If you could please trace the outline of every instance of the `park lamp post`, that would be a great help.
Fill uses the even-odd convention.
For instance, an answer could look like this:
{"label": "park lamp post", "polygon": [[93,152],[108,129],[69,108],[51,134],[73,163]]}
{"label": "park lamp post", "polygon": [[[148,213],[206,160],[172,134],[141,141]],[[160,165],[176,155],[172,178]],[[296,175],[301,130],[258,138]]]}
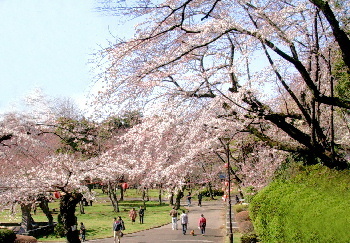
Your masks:
{"label": "park lamp post", "polygon": [[231,171],[230,160],[230,150],[229,146],[231,139],[231,138],[226,137],[221,139],[227,143],[223,144],[225,149],[227,161],[227,163],[225,166],[227,170],[228,189],[228,198],[229,216],[229,243],[233,243],[233,233],[232,216],[232,212],[231,193],[231,176],[230,169]]}

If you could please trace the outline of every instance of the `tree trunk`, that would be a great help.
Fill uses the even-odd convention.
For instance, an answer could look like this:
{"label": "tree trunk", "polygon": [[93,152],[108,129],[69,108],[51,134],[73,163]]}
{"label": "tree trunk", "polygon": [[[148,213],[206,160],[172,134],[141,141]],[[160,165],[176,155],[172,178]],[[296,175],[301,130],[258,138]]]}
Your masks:
{"label": "tree trunk", "polygon": [[106,185],[101,185],[101,187],[102,193],[107,194],[108,194],[108,189]]}
{"label": "tree trunk", "polygon": [[340,24],[328,3],[328,1],[320,0],[310,0],[310,2],[311,2],[321,10],[327,19],[333,31],[333,34],[336,40],[337,41],[342,52],[343,59],[348,68],[348,73],[350,69],[350,57],[349,52],[350,40],[345,31],[342,29]]}
{"label": "tree trunk", "polygon": [[146,200],[147,202],[146,197],[146,190],[144,187],[142,190],[142,196],[143,206],[145,210],[146,208]]}
{"label": "tree trunk", "polygon": [[[331,109],[331,122],[330,120],[331,126],[331,155],[332,163],[334,163],[335,157],[335,136],[334,119],[334,107],[332,104]],[[330,83],[331,96],[333,99],[334,95],[334,79],[332,75],[331,74]],[[329,72],[331,73],[332,70],[330,68]],[[331,55],[329,50],[329,56]]]}
{"label": "tree trunk", "polygon": [[124,190],[121,184],[120,185],[119,183],[118,188],[120,191],[120,201],[124,201]]}
{"label": "tree trunk", "polygon": [[212,188],[212,186],[210,182],[208,182],[207,186],[208,184],[208,188],[209,194],[211,199],[214,200],[214,194]]}
{"label": "tree trunk", "polygon": [[169,198],[169,205],[174,205],[174,194],[172,191]]}
{"label": "tree trunk", "polygon": [[71,243],[79,243],[81,242],[79,238],[79,232],[77,228],[77,219],[75,215],[76,205],[81,201],[83,197],[81,193],[66,193],[61,197],[60,204],[60,215],[63,225],[66,237],[66,242]]}
{"label": "tree trunk", "polygon": [[21,204],[22,219],[21,224],[22,229],[26,232],[33,229],[33,220],[31,216],[31,210],[32,204]]}
{"label": "tree trunk", "polygon": [[116,191],[114,186],[109,180],[108,185],[108,195],[114,209],[114,212],[119,212],[119,207],[118,200],[116,195]]}
{"label": "tree trunk", "polygon": [[178,210],[180,208],[181,204],[180,199],[181,201],[181,197],[182,199],[184,195],[183,190],[179,190],[177,194],[176,195],[175,209]]}
{"label": "tree trunk", "polygon": [[159,205],[162,205],[162,185],[160,185],[158,198],[159,200]]}
{"label": "tree trunk", "polygon": [[79,202],[80,210],[80,214],[85,214],[84,208],[83,201],[81,201]]}
{"label": "tree trunk", "polygon": [[48,201],[44,196],[43,198],[39,198],[39,206],[42,210],[43,212],[46,216],[48,220],[49,225],[53,225],[53,217],[49,209],[48,202]]}

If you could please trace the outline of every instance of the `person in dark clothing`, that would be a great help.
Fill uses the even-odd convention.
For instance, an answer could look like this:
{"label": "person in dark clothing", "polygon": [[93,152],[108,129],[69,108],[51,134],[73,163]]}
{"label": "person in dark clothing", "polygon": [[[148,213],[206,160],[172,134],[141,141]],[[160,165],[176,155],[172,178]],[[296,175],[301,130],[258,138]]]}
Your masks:
{"label": "person in dark clothing", "polygon": [[84,206],[88,206],[88,203],[86,198],[83,198],[82,201]]}
{"label": "person in dark clothing", "polygon": [[118,217],[118,219],[116,218],[114,218],[113,226],[114,238],[114,243],[120,243],[120,239],[122,235],[122,230],[126,229],[125,228],[123,220],[122,221],[121,217]]}
{"label": "person in dark clothing", "polygon": [[141,205],[138,213],[139,215],[140,224],[143,224],[144,222],[144,216],[145,210]]}
{"label": "person in dark clothing", "polygon": [[85,241],[86,228],[85,227],[83,223],[84,222],[81,222],[80,229],[80,236],[82,241]]}
{"label": "person in dark clothing", "polygon": [[198,206],[200,206],[201,208],[202,204],[202,195],[200,192],[198,195]]}
{"label": "person in dark clothing", "polygon": [[187,200],[188,206],[191,206],[191,201],[192,197],[190,191],[187,196]]}
{"label": "person in dark clothing", "polygon": [[240,201],[238,195],[235,195],[236,204],[238,204]]}

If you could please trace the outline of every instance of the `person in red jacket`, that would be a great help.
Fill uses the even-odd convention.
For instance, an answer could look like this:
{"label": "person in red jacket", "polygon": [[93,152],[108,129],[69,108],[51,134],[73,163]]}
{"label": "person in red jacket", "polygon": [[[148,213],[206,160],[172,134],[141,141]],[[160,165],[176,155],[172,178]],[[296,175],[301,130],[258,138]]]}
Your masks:
{"label": "person in red jacket", "polygon": [[201,234],[204,235],[205,233],[206,223],[206,219],[202,213],[201,216],[199,219],[198,226],[201,231]]}

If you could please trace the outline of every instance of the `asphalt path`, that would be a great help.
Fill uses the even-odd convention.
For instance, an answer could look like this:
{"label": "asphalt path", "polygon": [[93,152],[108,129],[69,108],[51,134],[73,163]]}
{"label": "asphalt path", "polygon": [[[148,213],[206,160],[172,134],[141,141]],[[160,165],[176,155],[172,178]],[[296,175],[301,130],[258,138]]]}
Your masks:
{"label": "asphalt path", "polygon": [[[121,239],[121,243],[193,243],[201,243],[199,242],[207,243],[211,242],[216,243],[223,243],[226,232],[225,223],[225,205],[220,199],[215,201],[203,201],[202,207],[195,205],[191,205],[190,207],[186,207],[189,211],[188,215],[189,217],[189,223],[186,236],[182,234],[182,230],[180,222],[178,220],[178,230],[172,230],[171,223],[160,227],[124,235]],[[198,221],[202,213],[207,220],[206,235],[201,235],[198,226]],[[104,239],[90,240],[87,237],[87,242],[102,243],[113,243],[113,237]],[[194,235],[190,234],[191,230],[194,230]],[[171,218],[169,215],[169,222],[171,222]]]}

